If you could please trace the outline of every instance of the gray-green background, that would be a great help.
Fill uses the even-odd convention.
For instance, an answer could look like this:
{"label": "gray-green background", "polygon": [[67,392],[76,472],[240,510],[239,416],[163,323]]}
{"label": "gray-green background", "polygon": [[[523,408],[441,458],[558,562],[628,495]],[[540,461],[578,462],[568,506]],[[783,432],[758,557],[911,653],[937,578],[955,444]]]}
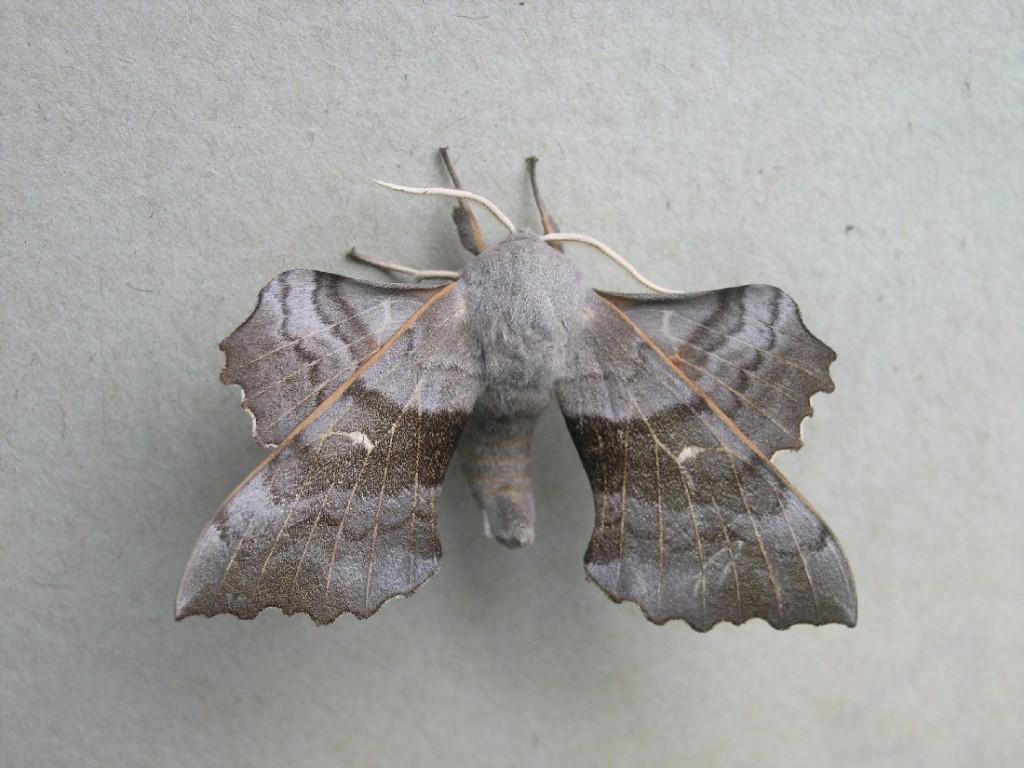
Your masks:
{"label": "gray-green background", "polygon": [[[648,3],[16,2],[0,2],[0,596],[0,763],[7,765],[187,766],[628,765],[832,766],[1009,765],[1024,751],[1022,438],[1024,210],[1024,14],[1019,3]],[[254,621],[171,619],[178,578],[196,536],[221,499],[261,458],[234,389],[220,386],[218,341],[246,317],[262,284],[288,267],[374,274],[342,260],[349,247],[415,265],[458,269],[461,258],[445,201],[401,197],[373,186],[374,177],[413,185],[444,182],[434,150],[450,144],[466,185],[494,199],[516,222],[535,224],[522,158],[537,153],[547,200],[564,229],[600,237],[658,282],[689,291],[760,281],[781,286],[799,301],[809,327],[838,351],[835,394],[816,397],[803,451],[778,462],[829,520],[852,562],[861,597],[860,626],[771,630],[763,621],[696,634],[680,623],[656,628],[585,582],[581,562],[593,518],[587,482],[556,410],[545,415],[534,445],[539,524],[535,546],[513,553],[486,539],[459,469],[451,471],[441,503],[444,567],[413,599],[392,602],[367,623],[348,618],[326,628],[270,610]],[[572,249],[593,285],[633,291],[631,279],[587,248]]]}

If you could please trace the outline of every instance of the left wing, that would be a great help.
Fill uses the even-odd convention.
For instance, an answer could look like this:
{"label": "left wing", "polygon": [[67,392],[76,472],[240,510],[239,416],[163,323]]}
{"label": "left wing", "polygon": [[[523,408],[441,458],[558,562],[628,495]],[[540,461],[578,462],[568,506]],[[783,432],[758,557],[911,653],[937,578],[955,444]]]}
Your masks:
{"label": "left wing", "polygon": [[406,323],[314,409],[261,465],[230,495],[201,534],[181,579],[175,617],[228,613],[250,619],[267,606],[277,606],[286,613],[305,612],[321,625],[348,611],[364,619],[392,597],[409,594],[435,573],[441,556],[436,510],[442,482],[459,436],[480,389],[479,361],[469,344],[464,324],[465,303],[458,283],[438,289]]}
{"label": "left wing", "polygon": [[737,623],[759,616],[778,629],[797,623],[856,623],[856,595],[847,560],[827,525],[749,437],[611,301],[594,293],[589,300],[584,340],[570,377],[558,386],[557,396],[594,491],[597,522],[585,559],[588,574],[614,601],[636,601],[649,619],[657,624],[680,618],[702,632],[721,621]]}
{"label": "left wing", "polygon": [[253,416],[253,435],[264,447],[275,447],[373,355],[440,289],[402,284],[381,284],[323,272],[297,269],[280,274],[263,288],[252,315],[220,344],[226,358],[221,378],[224,383],[238,385],[243,390],[243,406]]}

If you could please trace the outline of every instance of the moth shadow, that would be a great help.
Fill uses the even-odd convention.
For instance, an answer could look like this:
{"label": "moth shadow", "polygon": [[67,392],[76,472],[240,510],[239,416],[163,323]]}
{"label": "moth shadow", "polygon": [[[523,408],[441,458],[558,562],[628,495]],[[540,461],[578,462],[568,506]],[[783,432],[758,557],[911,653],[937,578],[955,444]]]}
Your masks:
{"label": "moth shadow", "polygon": [[[509,549],[483,535],[482,515],[460,469],[454,465],[446,481],[441,504],[441,535],[445,553],[442,570],[432,588],[438,634],[458,634],[457,642],[466,644],[463,664],[480,667],[463,675],[465,684],[518,692],[517,696],[565,696],[567,708],[584,697],[607,695],[608,677],[600,672],[606,666],[627,670],[640,662],[645,640],[623,643],[623,635],[665,631],[648,623],[635,607],[615,605],[584,577],[583,558],[593,527],[593,501],[589,485],[558,409],[552,406],[542,416],[534,441],[532,468],[537,516],[535,542],[521,549]],[[628,676],[616,684],[629,686]]]}

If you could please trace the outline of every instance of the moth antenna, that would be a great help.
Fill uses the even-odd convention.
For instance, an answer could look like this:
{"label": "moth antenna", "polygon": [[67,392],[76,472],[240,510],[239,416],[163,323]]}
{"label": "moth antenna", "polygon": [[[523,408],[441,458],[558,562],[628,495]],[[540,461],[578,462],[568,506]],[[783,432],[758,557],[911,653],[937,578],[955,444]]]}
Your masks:
{"label": "moth antenna", "polygon": [[603,243],[587,235],[562,233],[544,234],[541,239],[546,242],[558,241],[577,242],[591,246],[603,253],[621,267],[640,283],[655,292],[669,294],[678,292],[663,287],[656,284],[646,278],[622,256]]}
{"label": "moth antenna", "polygon": [[347,257],[353,260],[366,264],[382,271],[410,275],[416,282],[427,279],[446,279],[455,280],[461,276],[460,272],[441,270],[422,270],[391,262],[373,259],[364,255],[353,248],[348,252]]}
{"label": "moth antenna", "polygon": [[417,188],[393,184],[377,180],[373,181],[379,185],[392,190],[417,195],[435,195],[468,200],[481,204],[511,232],[516,232],[515,226],[511,221],[495,204],[480,195],[463,190],[444,188]]}

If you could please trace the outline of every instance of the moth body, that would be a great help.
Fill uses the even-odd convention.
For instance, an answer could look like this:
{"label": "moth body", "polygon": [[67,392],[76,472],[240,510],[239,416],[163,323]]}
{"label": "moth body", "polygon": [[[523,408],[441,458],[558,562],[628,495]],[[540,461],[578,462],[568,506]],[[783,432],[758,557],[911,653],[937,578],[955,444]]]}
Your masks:
{"label": "moth body", "polygon": [[480,361],[483,386],[459,444],[459,457],[474,494],[483,510],[485,534],[508,546],[517,547],[533,542],[535,513],[529,471],[530,443],[538,418],[552,398],[555,385],[566,377],[574,341],[581,332],[586,288],[581,274],[570,260],[530,232],[518,232],[470,262],[459,282],[467,309],[466,326]]}

